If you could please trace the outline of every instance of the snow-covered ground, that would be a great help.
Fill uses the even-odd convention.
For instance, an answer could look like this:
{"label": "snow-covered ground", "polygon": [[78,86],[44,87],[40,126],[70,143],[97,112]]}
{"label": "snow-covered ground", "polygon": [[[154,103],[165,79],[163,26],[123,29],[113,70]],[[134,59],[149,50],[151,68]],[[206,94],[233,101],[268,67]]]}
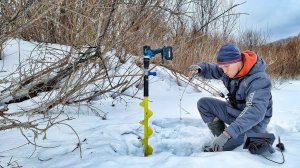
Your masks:
{"label": "snow-covered ground", "polygon": [[[90,105],[107,113],[106,121],[99,117],[83,104],[70,106],[64,112],[75,119],[65,122],[76,130],[81,142],[82,158],[80,158],[80,152],[77,146],[78,140],[71,128],[66,125],[58,125],[48,130],[46,139],[40,136],[37,140],[37,144],[48,148],[37,147],[27,144],[26,140],[17,129],[0,131],[0,167],[11,167],[15,166],[30,167],[101,167],[105,168],[120,167],[161,167],[165,168],[184,167],[188,168],[211,167],[231,167],[279,167],[293,168],[299,167],[300,161],[300,155],[298,151],[300,147],[300,105],[298,99],[300,95],[300,80],[287,81],[273,89],[274,110],[272,119],[267,131],[274,133],[276,137],[280,136],[286,148],[284,154],[286,162],[282,165],[278,165],[267,160],[260,156],[251,154],[241,146],[233,151],[210,153],[201,152],[202,146],[214,139],[206,126],[202,121],[196,107],[197,100],[202,97],[211,95],[205,91],[200,92],[190,86],[178,86],[174,77],[161,67],[154,68],[158,75],[150,78],[149,107],[154,113],[150,120],[150,126],[154,129],[153,134],[149,139],[149,143],[154,149],[153,154],[147,157],[143,157],[143,145],[138,141],[142,136],[143,129],[139,123],[143,118],[143,108],[139,106],[141,99],[126,97],[114,99],[108,98],[104,100],[92,101]],[[31,52],[29,47],[22,47],[33,45],[23,41],[13,40],[6,47],[4,51],[4,62],[0,59],[0,80],[7,72],[16,68],[15,64],[19,64],[19,52],[25,60],[27,54]],[[277,151],[268,158],[281,162],[281,153]],[[136,88],[126,90],[126,94],[133,94]],[[143,98],[143,93],[141,89],[135,97]],[[35,136],[30,132],[24,132],[32,140]],[[217,82],[212,83],[221,90],[222,86]],[[12,104],[9,108],[17,108],[19,104]],[[274,148],[279,139],[275,139]],[[30,99],[24,103],[30,104]]]}

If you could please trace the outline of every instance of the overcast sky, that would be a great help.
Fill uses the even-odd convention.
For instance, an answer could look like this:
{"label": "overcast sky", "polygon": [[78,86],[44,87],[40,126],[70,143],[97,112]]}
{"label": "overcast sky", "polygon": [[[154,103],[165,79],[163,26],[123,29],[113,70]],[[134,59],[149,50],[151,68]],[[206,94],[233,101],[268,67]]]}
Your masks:
{"label": "overcast sky", "polygon": [[300,0],[235,0],[236,3],[247,2],[235,8],[240,12],[244,12],[250,15],[241,15],[239,21],[241,30],[244,30],[248,28],[263,32],[268,33],[269,37],[269,41],[273,41],[297,35],[300,33]]}

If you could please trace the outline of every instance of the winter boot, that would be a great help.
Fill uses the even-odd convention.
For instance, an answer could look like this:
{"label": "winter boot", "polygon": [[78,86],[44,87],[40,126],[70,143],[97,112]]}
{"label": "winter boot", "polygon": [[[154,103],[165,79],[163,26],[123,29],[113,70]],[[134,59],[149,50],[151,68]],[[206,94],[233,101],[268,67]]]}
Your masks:
{"label": "winter boot", "polygon": [[214,136],[218,136],[225,130],[225,126],[224,122],[218,119],[213,121],[209,123],[208,122],[208,127]]}

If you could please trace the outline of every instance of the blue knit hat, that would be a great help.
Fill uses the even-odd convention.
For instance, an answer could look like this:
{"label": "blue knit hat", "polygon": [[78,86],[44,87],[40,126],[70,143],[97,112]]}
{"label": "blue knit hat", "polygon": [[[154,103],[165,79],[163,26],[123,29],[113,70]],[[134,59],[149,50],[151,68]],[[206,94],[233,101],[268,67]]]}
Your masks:
{"label": "blue knit hat", "polygon": [[228,44],[223,45],[220,49],[217,55],[217,63],[220,64],[229,64],[238,62],[242,60],[241,54],[239,48],[235,45],[230,43],[226,43]]}

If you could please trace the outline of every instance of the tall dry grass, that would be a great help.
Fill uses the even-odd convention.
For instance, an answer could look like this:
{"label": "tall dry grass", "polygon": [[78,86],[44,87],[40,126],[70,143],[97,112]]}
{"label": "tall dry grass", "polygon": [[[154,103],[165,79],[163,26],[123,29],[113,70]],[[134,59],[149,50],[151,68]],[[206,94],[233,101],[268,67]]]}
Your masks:
{"label": "tall dry grass", "polygon": [[[185,71],[190,64],[202,61],[212,61],[218,47],[228,36],[238,15],[233,11],[236,6],[232,3],[226,4],[220,0],[196,1],[180,0],[172,1],[150,0],[131,0],[127,1],[113,0],[88,0],[84,1],[80,0],[43,0],[39,1],[33,0],[16,1],[3,2],[0,8],[6,18],[15,18],[2,26],[2,35],[0,39],[15,37],[42,42],[66,44],[75,48],[85,46],[107,46],[116,49],[121,62],[124,62],[128,53],[135,55],[141,55],[142,46],[146,44],[156,48],[166,45],[174,46],[175,59],[171,66],[178,71]],[[212,34],[217,28],[221,35]],[[157,58],[153,62],[159,62]],[[4,21],[4,17],[0,20]]]}
{"label": "tall dry grass", "polygon": [[259,51],[260,54],[263,55],[269,65],[268,66],[268,72],[274,77],[278,77],[287,79],[299,77],[300,73],[300,36],[299,36],[292,38],[260,46]]}
{"label": "tall dry grass", "polygon": [[[253,31],[248,31],[243,34],[237,39],[231,39],[230,34],[235,25],[238,14],[233,10],[238,4],[224,4],[224,1],[216,0],[201,1],[197,2],[185,0],[170,1],[152,0],[131,0],[127,1],[113,0],[88,0],[84,1],[80,0],[30,0],[16,1],[2,1],[0,5],[0,46],[8,38],[15,37],[42,42],[57,43],[70,45],[74,48],[79,48],[83,46],[95,47],[106,46],[106,50],[114,48],[121,62],[125,62],[129,53],[133,55],[141,55],[142,46],[147,44],[155,48],[161,47],[165,45],[170,45],[174,47],[174,52],[175,58],[173,62],[168,62],[169,67],[180,72],[184,73],[191,64],[204,61],[214,62],[216,53],[221,45],[226,42],[237,42],[242,49],[249,49],[254,51],[265,58],[269,65],[268,72],[273,76],[281,76],[285,78],[295,77],[299,75],[299,38],[270,44],[266,44],[265,36],[261,33]],[[160,58],[155,58],[152,62],[160,64]]]}

